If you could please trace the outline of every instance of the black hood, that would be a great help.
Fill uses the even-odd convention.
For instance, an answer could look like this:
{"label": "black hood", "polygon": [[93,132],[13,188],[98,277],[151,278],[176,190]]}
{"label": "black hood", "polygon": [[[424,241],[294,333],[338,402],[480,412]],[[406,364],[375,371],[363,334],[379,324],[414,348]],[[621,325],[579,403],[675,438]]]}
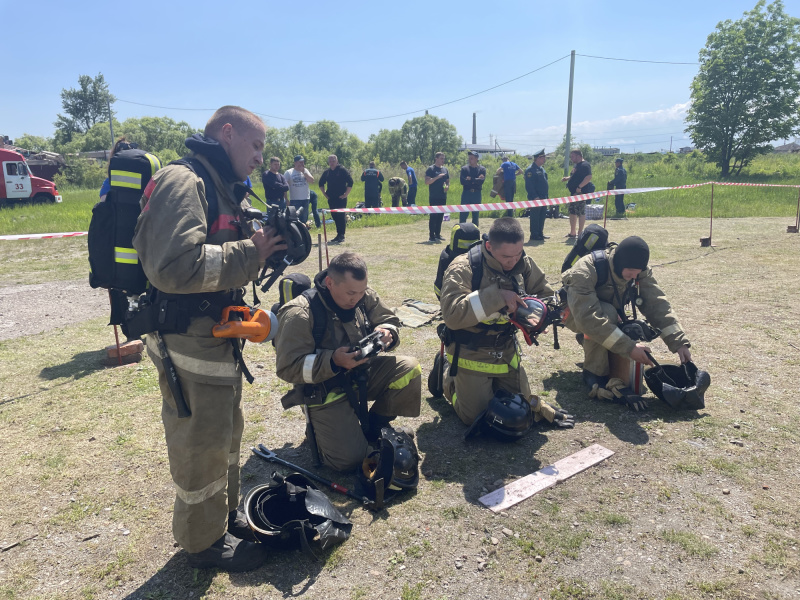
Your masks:
{"label": "black hood", "polygon": [[335,302],[325,284],[325,279],[328,273],[327,268],[316,275],[314,279],[314,285],[317,292],[321,297],[326,305],[340,318],[342,322],[349,322],[354,320],[356,308],[348,309],[343,309]]}
{"label": "black hood", "polygon": [[242,183],[235,174],[229,158],[225,150],[217,141],[212,138],[206,137],[200,133],[196,133],[185,140],[185,144],[188,149],[195,153],[203,156],[208,160],[220,176],[223,181],[227,183]]}

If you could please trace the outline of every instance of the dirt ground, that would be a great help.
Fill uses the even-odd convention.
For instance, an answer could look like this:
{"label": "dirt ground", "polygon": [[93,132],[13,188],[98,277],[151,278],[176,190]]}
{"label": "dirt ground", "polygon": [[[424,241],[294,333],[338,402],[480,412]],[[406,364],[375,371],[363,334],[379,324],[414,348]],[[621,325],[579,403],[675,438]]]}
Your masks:
{"label": "dirt ground", "polygon": [[[692,340],[695,362],[712,374],[705,410],[674,412],[649,394],[650,408],[642,414],[588,399],[580,381],[581,350],[563,329],[558,352],[548,336],[539,347],[524,347],[524,363],[535,392],[576,415],[575,430],[534,429],[524,440],[508,446],[485,438],[463,441],[464,428],[445,401],[423,392],[421,417],[402,421],[415,429],[422,462],[419,490],[375,514],[340,496],[329,496],[354,523],[352,538],[316,560],[298,552],[272,553],[266,566],[244,575],[192,570],[170,534],[172,489],[160,418],[160,398],[151,361],[116,369],[101,368],[102,347],[112,343],[105,296],[79,281],[0,287],[0,424],[3,452],[0,474],[0,600],[27,598],[225,599],[302,598],[436,600],[567,598],[591,599],[800,598],[800,544],[797,380],[800,376],[798,236],[786,235],[784,219],[717,220],[713,248],[699,248],[698,237],[708,234],[707,221],[690,219],[635,219],[608,224],[614,240],[636,232],[651,243],[651,264]],[[262,443],[286,459],[313,470],[299,410],[283,411],[278,400],[288,386],[274,377],[274,350],[268,345],[250,346],[246,354],[257,383],[245,387],[245,438],[242,445],[242,495],[276,470],[248,452],[251,444]],[[349,231],[346,246],[367,256],[373,286],[392,307],[411,297],[429,301],[440,246],[425,244],[427,224],[422,221],[404,226]],[[616,452],[610,459],[495,516],[478,502],[479,496],[596,443]],[[547,243],[526,248],[554,283],[567,248],[555,223],[546,222]],[[399,352],[420,358],[426,379],[438,343],[432,326],[403,331]],[[31,302],[40,307],[49,289],[72,320],[55,324],[48,316],[32,328],[25,319]],[[319,468],[319,473],[351,487],[354,477]],[[672,359],[661,342],[652,344],[661,363]],[[314,273],[314,254],[299,270]],[[0,263],[11,251],[0,245]]]}

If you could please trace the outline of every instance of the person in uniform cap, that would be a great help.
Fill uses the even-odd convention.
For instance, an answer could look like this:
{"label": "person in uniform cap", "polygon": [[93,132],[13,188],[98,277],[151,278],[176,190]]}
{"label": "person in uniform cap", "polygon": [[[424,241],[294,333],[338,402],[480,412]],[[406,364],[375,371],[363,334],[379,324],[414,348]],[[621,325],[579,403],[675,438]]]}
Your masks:
{"label": "person in uniform cap", "polygon": [[[535,154],[533,162],[525,171],[525,186],[528,200],[544,199],[549,197],[549,187],[547,175],[544,166],[546,159],[544,148]],[[547,213],[547,207],[544,206],[540,207],[533,207],[529,209],[530,231],[530,242],[539,241],[543,241],[548,238],[543,234],[544,223]]]}
{"label": "person in uniform cap", "polygon": [[682,364],[691,360],[690,343],[675,313],[648,266],[650,252],[647,243],[639,236],[630,236],[617,245],[606,248],[607,274],[604,282],[598,282],[598,261],[590,254],[579,259],[573,267],[563,273],[562,281],[567,291],[567,300],[570,313],[564,324],[571,330],[583,335],[582,342],[584,353],[583,378],[590,390],[595,383],[602,389],[609,381],[609,351],[646,365],[653,365],[648,355],[651,349],[644,343],[635,341],[626,335],[619,326],[625,314],[625,306],[632,303],[646,318],[649,324],[661,331],[660,335],[671,352],[677,353]]}
{"label": "person in uniform cap", "polygon": [[[481,195],[482,187],[486,179],[486,170],[484,166],[478,164],[479,157],[479,153],[473,149],[468,152],[468,164],[461,167],[460,175],[460,181],[463,187],[461,202],[462,205],[473,204],[479,204],[482,202]],[[479,222],[479,211],[472,211],[472,223],[478,226]],[[462,223],[466,222],[468,213],[462,212],[459,216],[459,222]]]}
{"label": "person in uniform cap", "polygon": [[[608,190],[615,190],[626,189],[627,185],[627,172],[623,166],[623,158],[619,157],[615,160],[615,169],[614,178],[608,182],[607,187]],[[616,214],[612,219],[620,219],[625,218],[625,211],[624,194],[615,195],[615,202]]]}

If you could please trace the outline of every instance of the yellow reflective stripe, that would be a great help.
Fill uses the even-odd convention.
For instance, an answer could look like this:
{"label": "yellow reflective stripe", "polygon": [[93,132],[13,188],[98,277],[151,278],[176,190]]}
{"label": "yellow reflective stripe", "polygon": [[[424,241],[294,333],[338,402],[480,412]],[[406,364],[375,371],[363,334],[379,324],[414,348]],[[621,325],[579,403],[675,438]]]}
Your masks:
{"label": "yellow reflective stripe", "polygon": [[622,330],[617,327],[613,331],[602,343],[602,346],[610,350],[619,339],[626,337]]}
{"label": "yellow reflective stripe", "polygon": [[321,404],[324,405],[337,401],[346,397],[346,392],[329,392],[327,395],[325,401]]}
{"label": "yellow reflective stripe", "polygon": [[141,174],[134,172],[115,170],[110,170],[110,186],[123,187],[135,189],[141,189],[142,185],[142,178]]}
{"label": "yellow reflective stripe", "polygon": [[408,385],[412,379],[418,376],[421,376],[421,367],[418,363],[416,366],[403,376],[395,381],[391,382],[388,386],[389,389],[393,389],[397,390],[402,389]]}
{"label": "yellow reflective stripe", "polygon": [[114,248],[115,254],[115,262],[119,263],[132,264],[138,264],[138,254],[134,248],[116,247]]}
{"label": "yellow reflective stripe", "polygon": [[520,359],[520,358],[519,354],[515,353],[514,357],[512,359],[511,363],[510,363],[512,368],[517,369],[519,365]]}
{"label": "yellow reflective stripe", "polygon": [[227,487],[228,480],[227,471],[223,476],[199,490],[193,491],[185,490],[173,481],[176,491],[177,496],[185,503],[191,505],[198,504],[212,497]]}
{"label": "yellow reflective stripe", "polygon": [[[508,373],[509,369],[509,365],[504,363],[498,364],[494,364],[459,358],[458,361],[458,367],[468,369],[477,372],[499,374]],[[446,354],[448,362],[452,364],[453,360],[453,356],[450,353]]]}
{"label": "yellow reflective stripe", "polygon": [[155,174],[155,172],[161,168],[161,164],[159,158],[154,155],[147,153],[145,155],[148,159],[150,163],[151,167],[151,176]]}
{"label": "yellow reflective stripe", "polygon": [[439,297],[440,297],[441,293],[441,289],[434,284],[434,291],[436,296]]}
{"label": "yellow reflective stripe", "polygon": [[282,288],[284,303],[288,302],[293,299],[292,292],[292,281],[287,278],[282,283]]}
{"label": "yellow reflective stripe", "polygon": [[468,239],[462,239],[458,241],[458,247],[461,249],[466,249],[470,247],[476,240]]}

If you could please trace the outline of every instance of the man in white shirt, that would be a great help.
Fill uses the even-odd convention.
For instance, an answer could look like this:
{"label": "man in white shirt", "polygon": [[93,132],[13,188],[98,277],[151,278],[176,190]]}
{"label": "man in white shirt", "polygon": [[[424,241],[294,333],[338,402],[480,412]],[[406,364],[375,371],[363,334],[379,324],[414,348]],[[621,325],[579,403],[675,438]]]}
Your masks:
{"label": "man in white shirt", "polygon": [[303,222],[307,222],[310,196],[310,191],[309,184],[315,182],[314,178],[305,166],[305,158],[301,155],[294,156],[294,167],[289,169],[283,174],[289,187],[289,193],[290,205],[296,208],[298,218]]}

